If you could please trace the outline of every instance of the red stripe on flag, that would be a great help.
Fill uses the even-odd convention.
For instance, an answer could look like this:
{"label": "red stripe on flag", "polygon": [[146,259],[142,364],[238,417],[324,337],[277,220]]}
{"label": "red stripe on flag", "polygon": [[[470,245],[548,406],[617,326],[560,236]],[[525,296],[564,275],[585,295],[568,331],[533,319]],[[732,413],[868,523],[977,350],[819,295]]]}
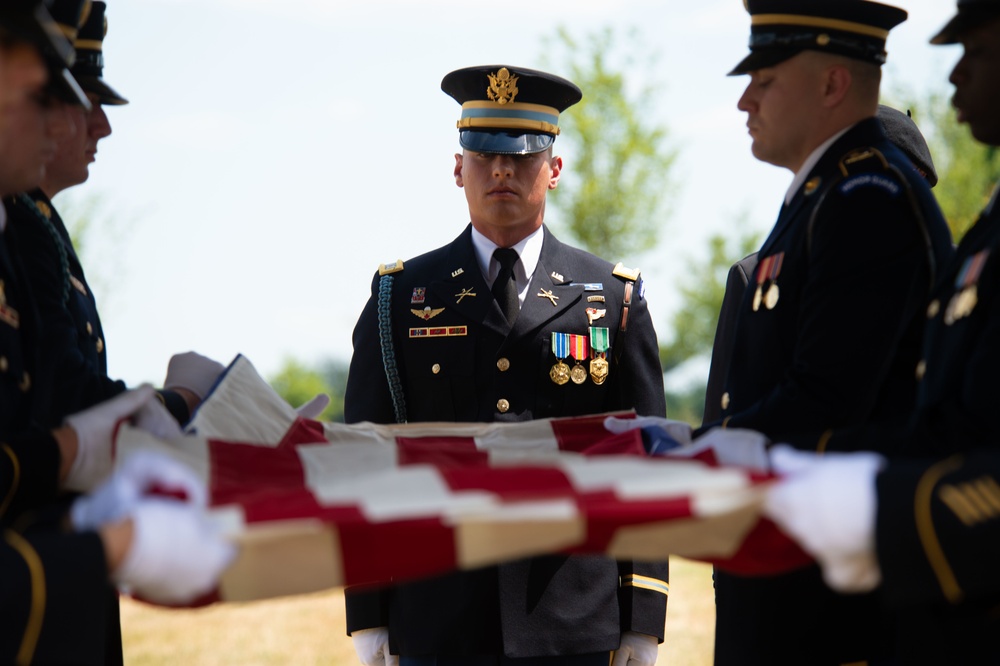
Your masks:
{"label": "red stripe on flag", "polygon": [[345,580],[350,584],[383,583],[392,579],[412,579],[443,573],[457,568],[456,551],[453,528],[444,526],[438,519],[426,519],[383,523],[375,525],[364,523],[338,523],[343,557]]}
{"label": "red stripe on flag", "polygon": [[327,442],[327,440],[323,426],[320,422],[301,418],[297,418],[296,420],[282,438],[278,444],[278,448],[293,448],[297,445],[311,443],[322,443]]}
{"label": "red stripe on flag", "polygon": [[[564,451],[583,452],[601,442],[605,440],[613,440],[617,437],[603,428],[603,423],[608,414],[603,415],[578,417],[551,420],[551,427],[559,449]],[[635,413],[629,412],[614,415],[622,418],[635,418]],[[641,434],[637,431],[633,431],[641,447]]]}
{"label": "red stripe on flag", "polygon": [[208,445],[210,460],[210,491],[212,504],[228,504],[258,492],[284,488],[304,488],[304,471],[297,453],[292,449],[277,449],[246,444],[209,440]]}
{"label": "red stripe on flag", "polygon": [[572,551],[584,553],[606,552],[616,532],[623,527],[690,517],[693,516],[689,499],[685,497],[659,500],[623,501],[612,491],[581,494],[577,499],[578,505],[587,518],[587,540]]}
{"label": "red stripe on flag", "polygon": [[488,461],[488,454],[477,449],[474,438],[460,437],[428,437],[414,438],[400,437],[396,438],[399,453],[398,464],[402,466],[406,465],[427,464],[442,468],[472,465],[486,465]]}
{"label": "red stripe on flag", "polygon": [[479,467],[443,469],[439,472],[451,490],[458,491],[473,490],[482,490],[493,493],[508,502],[527,496],[530,500],[547,499],[552,496],[559,497],[573,496],[576,492],[569,478],[559,468],[533,467]]}

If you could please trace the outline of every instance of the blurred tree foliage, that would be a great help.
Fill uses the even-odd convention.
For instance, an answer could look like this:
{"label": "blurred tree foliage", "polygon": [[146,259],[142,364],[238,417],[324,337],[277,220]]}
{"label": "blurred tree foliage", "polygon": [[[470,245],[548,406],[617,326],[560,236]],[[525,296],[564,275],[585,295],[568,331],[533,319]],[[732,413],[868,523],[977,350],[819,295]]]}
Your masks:
{"label": "blurred tree foliage", "polygon": [[320,393],[325,393],[331,397],[330,404],[319,417],[320,421],[343,422],[344,397],[348,370],[348,364],[337,360],[326,360],[314,366],[308,366],[295,358],[287,358],[278,372],[268,378],[268,382],[282,398],[295,408],[307,402]]}
{"label": "blurred tree foliage", "polygon": [[733,233],[727,234],[716,233],[709,238],[709,254],[706,260],[687,259],[687,269],[678,287],[683,300],[681,306],[674,314],[671,321],[669,342],[661,343],[660,358],[664,371],[668,372],[688,360],[699,356],[710,355],[730,267],[737,261],[758,249],[762,239],[759,233],[746,231],[746,214],[733,224]]}
{"label": "blurred tree foliage", "polygon": [[667,127],[657,121],[654,102],[662,86],[653,82],[634,88],[644,74],[658,71],[656,54],[642,45],[635,30],[625,36],[626,49],[620,47],[622,40],[609,28],[578,40],[561,27],[555,37],[546,41],[545,54],[560,53],[561,57],[543,56],[544,65],[575,82],[583,92],[583,101],[561,113],[560,124],[563,131],[555,147],[566,145],[573,156],[562,176],[559,187],[550,194],[549,201],[558,212],[559,223],[568,228],[575,242],[592,253],[613,261],[636,255],[654,246],[669,214],[666,204],[672,191],[671,176],[677,153],[670,145]]}

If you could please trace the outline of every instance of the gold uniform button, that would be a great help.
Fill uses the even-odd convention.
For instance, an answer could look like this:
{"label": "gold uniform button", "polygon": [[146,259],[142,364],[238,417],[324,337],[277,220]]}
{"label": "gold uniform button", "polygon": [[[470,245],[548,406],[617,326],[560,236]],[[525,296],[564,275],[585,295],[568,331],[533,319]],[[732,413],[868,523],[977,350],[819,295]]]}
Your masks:
{"label": "gold uniform button", "polygon": [[104,344],[102,339],[98,337],[96,344],[96,349],[99,354],[103,352],[104,348]]}
{"label": "gold uniform button", "polygon": [[728,409],[730,402],[730,394],[726,391],[721,398],[721,408],[724,410]]}
{"label": "gold uniform button", "polygon": [[924,378],[926,371],[926,360],[921,360],[916,367],[915,376],[918,381],[920,381]]}
{"label": "gold uniform button", "polygon": [[86,328],[88,336],[93,334],[93,328],[91,323],[87,321]]}
{"label": "gold uniform button", "polygon": [[506,372],[510,367],[510,361],[506,358],[500,358],[497,362],[497,368],[502,372]]}
{"label": "gold uniform button", "polygon": [[22,380],[19,386],[19,388],[23,393],[27,393],[31,387],[31,380],[30,376],[28,372],[24,372]]}
{"label": "gold uniform button", "polygon": [[436,363],[432,366],[431,370],[434,375],[439,374],[441,370],[441,365]]}
{"label": "gold uniform button", "polygon": [[8,359],[4,356],[0,356],[0,372],[6,372],[9,367],[9,363]]}
{"label": "gold uniform button", "polygon": [[510,403],[505,399],[500,399],[497,404],[497,408],[500,413],[507,413],[510,408]]}
{"label": "gold uniform button", "polygon": [[935,299],[928,306],[926,314],[928,319],[936,317],[940,310],[940,300]]}

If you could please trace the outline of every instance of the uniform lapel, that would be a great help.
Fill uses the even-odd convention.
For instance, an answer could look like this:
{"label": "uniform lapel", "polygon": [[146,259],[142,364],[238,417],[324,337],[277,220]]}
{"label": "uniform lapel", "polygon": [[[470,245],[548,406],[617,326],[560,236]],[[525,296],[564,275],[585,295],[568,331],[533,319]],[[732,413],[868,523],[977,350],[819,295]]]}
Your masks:
{"label": "uniform lapel", "polygon": [[542,251],[531,280],[531,285],[514,326],[508,338],[508,342],[530,335],[538,329],[554,319],[562,316],[573,306],[579,302],[584,290],[583,284],[573,284],[570,262],[564,257],[563,245],[545,228]]}
{"label": "uniform lapel", "polygon": [[471,224],[463,234],[452,243],[447,256],[446,273],[439,279],[431,282],[428,289],[441,302],[468,320],[479,323],[501,335],[506,335],[509,327],[503,315],[495,301],[480,269],[471,240]]}
{"label": "uniform lapel", "polygon": [[[767,258],[770,250],[799,217],[806,204],[813,204],[823,193],[828,185],[827,179],[833,178],[837,174],[836,166],[849,149],[873,145],[885,139],[876,119],[872,118],[859,123],[834,142],[826,151],[810,172],[788,205],[784,206],[771,233],[760,250],[760,258]],[[813,187],[806,187],[811,182],[815,183]]]}

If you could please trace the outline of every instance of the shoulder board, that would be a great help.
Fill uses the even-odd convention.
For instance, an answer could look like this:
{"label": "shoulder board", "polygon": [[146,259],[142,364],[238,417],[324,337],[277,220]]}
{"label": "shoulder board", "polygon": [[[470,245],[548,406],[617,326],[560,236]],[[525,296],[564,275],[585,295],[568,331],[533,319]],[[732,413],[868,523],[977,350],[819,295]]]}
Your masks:
{"label": "shoulder board", "polygon": [[613,275],[627,280],[636,281],[639,279],[640,273],[640,269],[631,269],[624,266],[620,261],[613,269]]}
{"label": "shoulder board", "polygon": [[839,167],[842,174],[845,177],[864,172],[881,171],[889,169],[890,165],[881,152],[873,147],[859,149],[855,149],[849,152],[842,157],[839,163]]}
{"label": "shoulder board", "polygon": [[391,264],[383,264],[379,266],[379,275],[382,276],[388,275],[403,271],[404,263],[401,259]]}

